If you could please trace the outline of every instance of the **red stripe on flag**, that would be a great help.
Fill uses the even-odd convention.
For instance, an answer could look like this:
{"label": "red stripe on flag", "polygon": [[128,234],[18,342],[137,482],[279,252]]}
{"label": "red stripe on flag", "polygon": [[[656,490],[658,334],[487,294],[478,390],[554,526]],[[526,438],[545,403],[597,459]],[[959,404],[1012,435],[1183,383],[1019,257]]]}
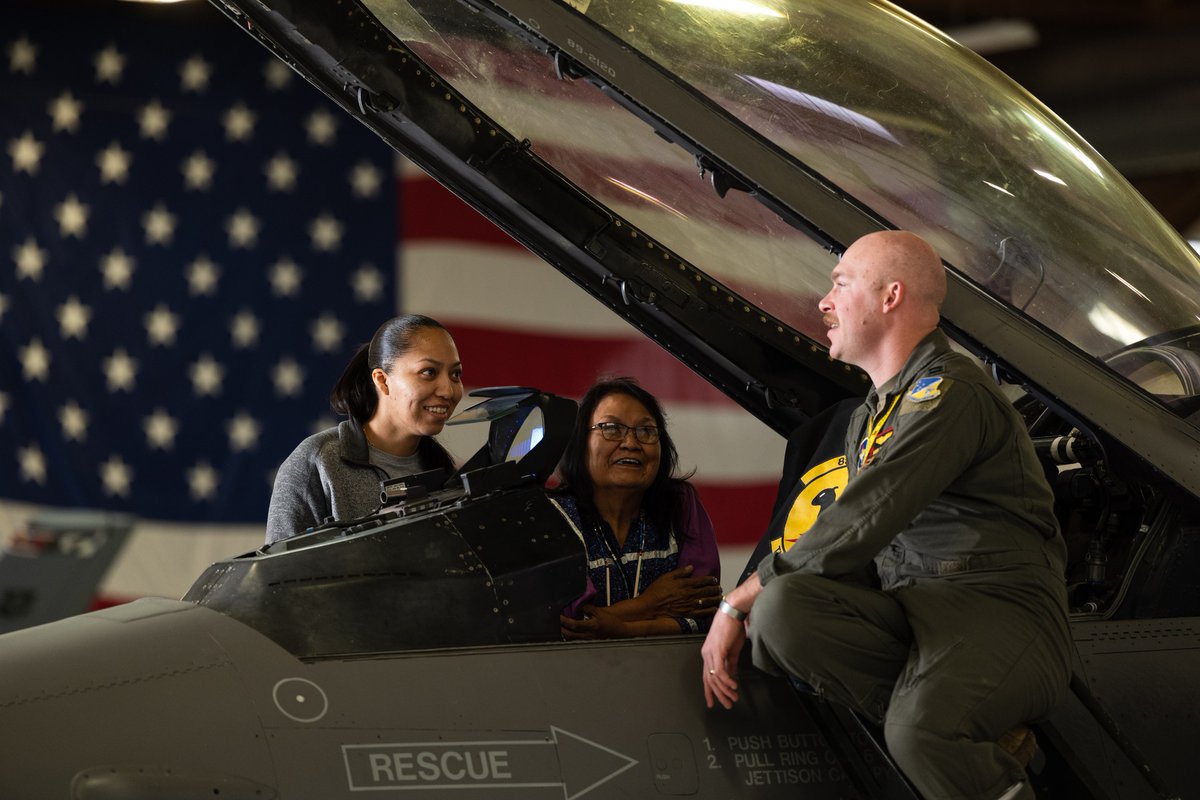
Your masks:
{"label": "red stripe on flag", "polygon": [[524,332],[492,327],[480,327],[464,320],[440,319],[452,334],[464,366],[464,380],[471,386],[525,385],[560,395],[578,398],[600,377],[632,376],[663,402],[691,402],[730,407],[732,401],[651,340],[643,338],[592,338]]}
{"label": "red stripe on flag", "polygon": [[769,522],[778,482],[734,486],[706,483],[701,480],[704,476],[697,475],[693,480],[705,509],[713,523],[719,546],[753,546],[760,540]]}
{"label": "red stripe on flag", "polygon": [[402,242],[439,241],[451,241],[501,247],[525,251],[524,247],[500,228],[454,194],[432,179],[417,178],[398,182],[397,222]]}
{"label": "red stripe on flag", "polygon": [[[522,245],[455,195],[433,180],[416,179],[403,182],[403,196],[399,204],[400,224],[405,242],[415,243],[433,241],[500,247],[510,251],[528,252]],[[820,291],[790,291],[783,287],[775,288],[738,281],[728,274],[721,277],[729,289],[747,299],[793,328],[808,335],[816,344],[826,344],[825,328],[818,306]],[[755,225],[755,232],[777,238],[800,235],[772,215],[767,215]],[[720,219],[716,226],[729,232],[742,227],[733,219]],[[463,258],[479,258],[474,253]],[[726,213],[717,208],[713,214]]]}
{"label": "red stripe on flag", "polygon": [[[714,234],[733,232],[785,241],[805,242],[803,235],[765,207],[738,195],[723,199],[706,183],[697,176],[693,167],[595,154],[582,158],[571,148],[542,144],[536,152],[583,190],[610,208],[620,205],[638,207],[652,214],[675,214],[691,223],[708,225]],[[402,181],[397,207],[400,227],[406,240],[466,240],[482,244],[521,246],[517,242],[454,194],[433,180],[419,177]],[[680,207],[676,208],[658,197],[675,198]]]}

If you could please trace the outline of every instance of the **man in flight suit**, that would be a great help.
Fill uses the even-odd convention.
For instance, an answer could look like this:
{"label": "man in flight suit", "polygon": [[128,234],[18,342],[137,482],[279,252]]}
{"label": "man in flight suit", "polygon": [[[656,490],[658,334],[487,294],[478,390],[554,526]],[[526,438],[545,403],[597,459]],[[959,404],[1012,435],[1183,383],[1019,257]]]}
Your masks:
{"label": "man in flight suit", "polygon": [[1070,678],[1070,648],[1064,576],[1065,546],[1052,511],[1053,497],[1023,422],[1009,401],[971,359],[954,352],[937,326],[947,283],[941,261],[928,243],[908,232],[888,231],[865,235],[849,248],[832,274],[833,288],[819,303],[828,331],[831,357],[863,368],[874,385],[864,404],[851,418],[845,441],[850,478],[838,499],[788,551],[769,554],[748,579],[726,597],[703,646],[705,700],[730,707],[737,699],[736,665],[747,634],[757,668],[800,677],[824,697],[848,705],[883,726],[889,753],[925,798],[1032,798],[1022,763],[996,742],[1011,730],[1046,715],[1065,692]]}

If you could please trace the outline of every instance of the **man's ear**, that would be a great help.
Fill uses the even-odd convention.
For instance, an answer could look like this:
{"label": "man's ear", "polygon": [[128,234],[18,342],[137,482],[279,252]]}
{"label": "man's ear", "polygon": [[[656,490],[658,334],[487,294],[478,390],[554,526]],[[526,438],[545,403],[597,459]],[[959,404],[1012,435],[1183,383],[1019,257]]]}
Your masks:
{"label": "man's ear", "polygon": [[882,312],[886,314],[892,312],[901,305],[905,298],[906,292],[904,285],[898,281],[892,281],[885,285],[882,306]]}

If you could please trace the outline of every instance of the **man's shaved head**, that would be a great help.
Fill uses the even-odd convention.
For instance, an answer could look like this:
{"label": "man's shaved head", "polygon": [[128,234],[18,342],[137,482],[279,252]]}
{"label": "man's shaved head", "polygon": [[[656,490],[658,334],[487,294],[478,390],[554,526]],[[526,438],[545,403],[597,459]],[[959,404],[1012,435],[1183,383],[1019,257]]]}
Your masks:
{"label": "man's shaved head", "polygon": [[895,281],[904,284],[912,301],[931,307],[936,314],[946,296],[946,278],[944,268],[934,248],[918,235],[905,231],[880,231],[862,237],[854,242],[842,258],[852,256],[868,266],[873,280],[880,286]]}
{"label": "man's shaved head", "polygon": [[883,231],[869,234],[855,241],[845,252],[832,273],[833,288],[819,303],[830,344],[830,357],[864,368],[876,386],[896,374],[917,343],[938,327],[941,307],[948,287],[944,268],[935,250],[917,234],[901,231]]}

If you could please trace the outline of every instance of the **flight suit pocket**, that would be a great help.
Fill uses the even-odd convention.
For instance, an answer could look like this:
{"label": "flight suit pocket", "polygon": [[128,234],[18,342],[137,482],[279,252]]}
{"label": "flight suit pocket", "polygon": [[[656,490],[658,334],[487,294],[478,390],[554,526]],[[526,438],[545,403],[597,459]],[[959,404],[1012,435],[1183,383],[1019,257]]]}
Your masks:
{"label": "flight suit pocket", "polygon": [[935,673],[941,664],[958,653],[965,643],[964,637],[956,636],[931,646],[927,643],[923,646],[913,645],[915,652],[910,658],[897,682],[895,692],[901,696],[909,693],[927,681],[930,675]]}

